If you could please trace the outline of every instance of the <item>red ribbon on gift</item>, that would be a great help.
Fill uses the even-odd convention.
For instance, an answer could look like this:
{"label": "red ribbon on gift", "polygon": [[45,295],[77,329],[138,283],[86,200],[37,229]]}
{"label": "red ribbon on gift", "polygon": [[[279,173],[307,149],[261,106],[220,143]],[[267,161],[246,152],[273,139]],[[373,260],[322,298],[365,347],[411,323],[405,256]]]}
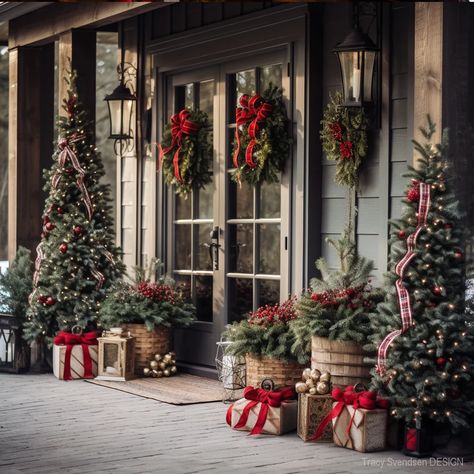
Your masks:
{"label": "red ribbon on gift", "polygon": [[97,333],[93,331],[82,334],[75,334],[64,331],[60,331],[54,338],[54,345],[66,345],[66,350],[64,364],[64,369],[63,380],[72,380],[71,371],[71,355],[73,347],[80,344],[82,346],[84,366],[84,377],[89,379],[94,377],[92,371],[92,360],[89,351],[89,345],[97,345]]}
{"label": "red ribbon on gift", "polygon": [[[247,422],[251,409],[260,403],[261,405],[255,426],[254,426],[249,435],[260,434],[262,431],[267,418],[269,407],[280,407],[283,401],[295,398],[296,394],[293,387],[287,387],[277,391],[269,391],[259,388],[254,388],[249,386],[244,389],[244,396],[249,402],[245,407],[238,422],[234,427],[237,429],[245,426]],[[233,403],[227,411],[226,417],[226,421],[229,426],[231,426],[231,422]]]}
{"label": "red ribbon on gift", "polygon": [[198,124],[188,119],[191,112],[185,109],[177,114],[174,114],[171,118],[171,127],[172,141],[170,146],[163,150],[160,144],[157,145],[159,149],[159,162],[160,170],[163,158],[177,146],[173,159],[175,177],[180,182],[182,182],[182,178],[180,174],[179,165],[179,154],[181,150],[183,137],[185,135],[196,135],[200,128]]}
{"label": "red ribbon on gift", "polygon": [[389,405],[389,401],[378,397],[376,391],[364,391],[358,392],[354,390],[354,386],[348,386],[343,390],[339,388],[334,388],[332,392],[333,399],[338,402],[332,409],[330,413],[323,419],[317,428],[315,433],[311,440],[317,440],[323,433],[328,424],[335,418],[337,418],[342,412],[345,406],[351,406],[355,409],[347,428],[347,433],[349,433],[352,426],[356,410],[359,408],[370,410],[377,408],[382,408],[386,409]]}

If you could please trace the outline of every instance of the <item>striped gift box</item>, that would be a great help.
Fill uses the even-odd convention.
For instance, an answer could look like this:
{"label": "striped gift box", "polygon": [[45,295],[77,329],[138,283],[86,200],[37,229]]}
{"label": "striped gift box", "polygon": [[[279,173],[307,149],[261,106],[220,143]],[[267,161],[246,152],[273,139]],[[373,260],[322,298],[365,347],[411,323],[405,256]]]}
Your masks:
{"label": "striped gift box", "polygon": [[[73,346],[71,354],[71,375],[73,379],[80,379],[84,377],[83,347],[79,344]],[[58,379],[63,380],[64,378],[64,365],[66,350],[66,345],[53,345],[53,370],[54,374]],[[92,372],[95,377],[97,375],[98,347],[97,345],[89,345],[88,347],[92,362]]]}

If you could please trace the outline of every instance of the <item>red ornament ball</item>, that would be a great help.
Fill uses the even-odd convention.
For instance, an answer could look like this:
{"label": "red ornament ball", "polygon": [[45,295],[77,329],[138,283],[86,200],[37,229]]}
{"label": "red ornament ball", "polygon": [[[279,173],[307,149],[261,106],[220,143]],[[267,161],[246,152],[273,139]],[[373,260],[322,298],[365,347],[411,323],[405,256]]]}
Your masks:
{"label": "red ornament ball", "polygon": [[434,294],[439,296],[440,295],[441,295],[443,291],[442,287],[436,286],[432,288],[434,289],[432,290]]}
{"label": "red ornament ball", "polygon": [[48,232],[52,231],[55,227],[55,225],[51,222],[48,221],[47,223],[46,221],[45,228]]}
{"label": "red ornament ball", "polygon": [[444,367],[447,361],[446,360],[444,357],[438,357],[436,360],[436,362],[437,366],[442,367]]}
{"label": "red ornament ball", "polygon": [[74,234],[77,236],[81,235],[83,231],[82,227],[78,226],[74,226],[73,229]]}
{"label": "red ornament ball", "polygon": [[67,244],[63,242],[64,243],[61,243],[59,247],[59,251],[63,254],[65,254],[66,253],[68,249],[68,245]]}
{"label": "red ornament ball", "polygon": [[64,211],[62,207],[57,207],[57,209],[56,209],[58,214],[62,215],[64,212]]}
{"label": "red ornament ball", "polygon": [[54,305],[56,301],[55,300],[52,296],[48,296],[45,301],[46,305],[50,306]]}
{"label": "red ornament ball", "polygon": [[398,234],[399,238],[403,239],[404,238],[406,237],[406,232],[404,230],[400,230]]}
{"label": "red ornament ball", "polygon": [[463,257],[463,253],[458,251],[454,253],[454,257],[458,260],[461,260]]}
{"label": "red ornament ball", "polygon": [[416,188],[411,188],[407,193],[407,199],[411,202],[415,202],[419,201],[420,197],[420,194],[418,189]]}

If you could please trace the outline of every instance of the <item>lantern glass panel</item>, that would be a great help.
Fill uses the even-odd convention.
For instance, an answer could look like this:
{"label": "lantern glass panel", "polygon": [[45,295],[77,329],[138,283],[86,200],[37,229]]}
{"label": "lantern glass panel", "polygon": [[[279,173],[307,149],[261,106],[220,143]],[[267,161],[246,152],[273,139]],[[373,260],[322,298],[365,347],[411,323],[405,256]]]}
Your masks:
{"label": "lantern glass panel", "polygon": [[374,69],[376,53],[375,51],[366,51],[363,53],[365,57],[364,62],[364,75],[363,73],[364,81],[364,89],[363,102],[372,102],[372,86]]}
{"label": "lantern glass panel", "polygon": [[113,343],[104,343],[103,348],[104,353],[103,362],[102,372],[108,375],[112,375],[120,376],[122,370],[120,366],[119,348],[119,344]]}
{"label": "lantern glass panel", "polygon": [[124,100],[123,103],[123,134],[127,136],[128,137],[130,137],[131,129],[131,120],[132,116],[133,100]]}
{"label": "lantern glass panel", "polygon": [[108,101],[111,125],[110,123],[110,136],[118,136],[122,135],[122,100],[112,99]]}
{"label": "lantern glass panel", "polygon": [[360,102],[361,67],[360,54],[352,51],[348,52],[344,51],[338,53],[340,63],[343,82],[344,99],[347,104]]}

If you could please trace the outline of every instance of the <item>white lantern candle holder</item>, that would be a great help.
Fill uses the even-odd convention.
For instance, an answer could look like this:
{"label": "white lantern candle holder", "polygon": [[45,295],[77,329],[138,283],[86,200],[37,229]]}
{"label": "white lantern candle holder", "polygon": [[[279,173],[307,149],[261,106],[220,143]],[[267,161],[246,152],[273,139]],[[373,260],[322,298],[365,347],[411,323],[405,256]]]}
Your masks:
{"label": "white lantern candle holder", "polygon": [[218,374],[218,379],[222,382],[223,388],[223,402],[229,402],[240,398],[241,391],[246,385],[246,370],[245,357],[237,356],[226,353],[229,347],[233,343],[230,341],[224,341],[221,337],[220,341],[216,343],[217,347],[215,362]]}

